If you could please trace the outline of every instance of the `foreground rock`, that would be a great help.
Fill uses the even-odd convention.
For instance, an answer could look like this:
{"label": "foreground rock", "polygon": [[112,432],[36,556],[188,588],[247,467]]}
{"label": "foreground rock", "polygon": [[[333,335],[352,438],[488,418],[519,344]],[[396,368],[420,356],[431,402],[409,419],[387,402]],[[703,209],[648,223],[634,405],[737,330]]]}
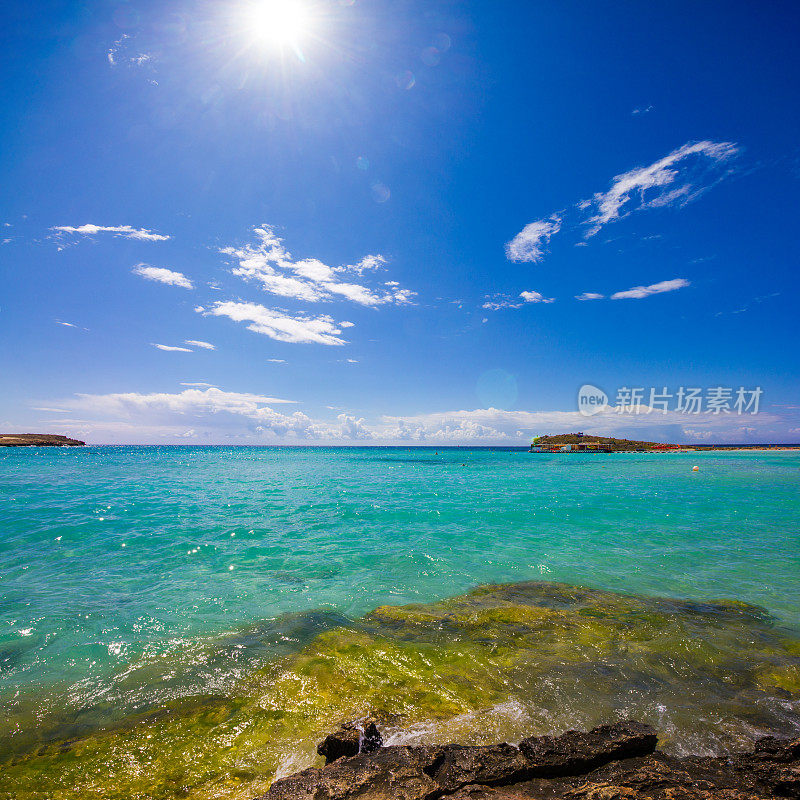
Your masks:
{"label": "foreground rock", "polygon": [[84,446],[85,442],[73,439],[60,435],[38,434],[0,434],[0,447],[50,446]]}
{"label": "foreground rock", "polygon": [[677,759],[655,751],[657,740],[654,729],[638,722],[625,722],[598,727],[586,733],[571,731],[559,737],[530,737],[517,747],[506,744],[478,747],[454,745],[436,746],[393,746],[339,758],[321,769],[313,768],[275,782],[262,800],[440,800],[516,800],[545,799],[588,800],[765,800],[769,798],[800,798],[800,741],[763,739],[751,753],[716,758],[704,757]]}
{"label": "foreground rock", "polygon": [[348,723],[344,725],[337,731],[329,735],[317,748],[318,754],[325,757],[326,765],[344,757],[349,757],[362,753],[372,753],[382,747],[383,739],[373,719],[358,723]]}

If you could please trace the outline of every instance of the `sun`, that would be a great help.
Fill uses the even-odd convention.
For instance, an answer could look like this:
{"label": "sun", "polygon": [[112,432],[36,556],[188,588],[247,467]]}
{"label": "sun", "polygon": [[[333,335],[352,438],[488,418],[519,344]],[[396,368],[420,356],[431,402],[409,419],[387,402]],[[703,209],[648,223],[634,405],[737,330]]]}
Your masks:
{"label": "sun", "polygon": [[277,47],[290,46],[297,46],[300,41],[309,31],[310,19],[308,8],[301,0],[257,0],[250,6],[247,23],[251,34],[256,40],[269,43]]}

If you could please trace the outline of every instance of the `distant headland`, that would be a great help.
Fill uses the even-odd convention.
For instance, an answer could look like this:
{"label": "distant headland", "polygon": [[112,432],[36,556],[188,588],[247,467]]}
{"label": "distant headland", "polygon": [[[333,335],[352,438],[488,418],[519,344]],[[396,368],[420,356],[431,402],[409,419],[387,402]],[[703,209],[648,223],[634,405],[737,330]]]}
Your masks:
{"label": "distant headland", "polygon": [[0,447],[18,447],[51,446],[59,447],[70,446],[84,446],[85,442],[67,437],[62,435],[42,434],[0,434]]}
{"label": "distant headland", "polygon": [[683,445],[597,436],[580,432],[567,434],[535,436],[530,447],[530,452],[606,452],[675,452],[721,450],[791,450],[800,449],[800,445],[772,444],[687,444]]}

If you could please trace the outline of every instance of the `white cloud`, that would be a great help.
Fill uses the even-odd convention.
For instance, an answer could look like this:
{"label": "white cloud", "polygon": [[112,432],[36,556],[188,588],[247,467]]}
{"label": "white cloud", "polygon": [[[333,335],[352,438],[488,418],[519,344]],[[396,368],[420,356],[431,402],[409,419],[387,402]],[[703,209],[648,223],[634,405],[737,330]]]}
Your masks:
{"label": "white cloud", "polygon": [[520,293],[520,297],[524,300],[525,303],[544,303],[548,304],[554,302],[555,298],[545,298],[541,293],[534,291],[524,291]]}
{"label": "white cloud", "polygon": [[623,291],[617,292],[611,295],[611,299],[641,299],[656,294],[674,291],[689,286],[690,282],[687,279],[678,278],[664,281],[647,286],[639,286]]}
{"label": "white cloud", "polygon": [[332,267],[314,258],[296,260],[285,247],[282,240],[268,224],[253,229],[256,239],[255,243],[238,248],[226,247],[221,249],[222,253],[235,259],[238,264],[231,273],[248,281],[256,281],[266,291],[279,296],[310,302],[328,301],[340,296],[363,306],[374,307],[387,304],[404,305],[412,303],[415,293],[396,284],[385,283],[383,288],[373,288],[346,280],[341,280],[341,276],[352,275],[360,277],[366,272],[383,269],[386,261],[382,255],[367,255],[354,265]]}
{"label": "white cloud", "polygon": [[586,207],[593,207],[595,212],[585,223],[590,226],[585,236],[594,236],[605,224],[626,216],[634,210],[675,204],[684,205],[699,196],[707,187],[700,186],[697,180],[711,169],[716,169],[739,151],[733,143],[702,141],[687,144],[648,166],[638,168],[614,177],[610,190],[595,194]]}
{"label": "white cloud", "polygon": [[646,107],[634,108],[630,114],[635,115],[646,114],[653,110],[654,106],[650,105]]}
{"label": "white cloud", "polygon": [[107,58],[108,62],[111,66],[115,66],[117,63],[117,56],[120,48],[125,42],[129,38],[129,34],[123,34],[120,38],[114,42],[107,52]]}
{"label": "white cloud", "polygon": [[552,237],[560,231],[562,221],[559,215],[554,215],[548,220],[540,220],[530,223],[511,240],[506,245],[506,254],[508,259],[515,262],[539,262],[543,259],[544,249]]}
{"label": "white cloud", "polygon": [[56,324],[58,324],[67,327],[74,328],[78,327],[75,324],[68,322],[57,320],[55,320]]}
{"label": "white cloud", "polygon": [[146,229],[136,229],[129,225],[117,226],[100,226],[92,224],[86,224],[78,227],[68,226],[55,226],[50,229],[54,231],[58,234],[78,234],[86,236],[93,236],[99,233],[111,233],[117,236],[136,240],[151,241],[165,241],[170,239],[170,236],[158,234]]}
{"label": "white cloud", "polygon": [[174,393],[118,393],[101,395],[83,394],[40,408],[60,415],[71,412],[74,416],[37,421],[82,439],[107,442],[141,442],[179,439],[189,429],[204,441],[350,441],[487,444],[526,444],[533,435],[579,431],[657,441],[685,442],[706,439],[719,442],[785,440],[797,433],[796,422],[764,412],[744,418],[735,414],[683,414],[672,411],[664,414],[641,405],[639,413],[608,408],[588,419],[577,411],[530,411],[489,408],[382,417],[372,422],[332,407],[339,415],[333,420],[314,419],[300,411],[285,414],[272,407],[293,401],[256,394],[224,391],[214,387],[190,388]]}
{"label": "white cloud", "polygon": [[152,414],[164,421],[175,416],[179,417],[212,415],[222,412],[258,417],[258,408],[265,404],[292,404],[296,401],[255,394],[224,391],[214,386],[205,389],[189,388],[177,393],[114,393],[102,395],[78,394],[75,399],[62,404],[74,410],[90,411],[104,415],[122,418],[133,418],[145,413]]}
{"label": "white cloud", "polygon": [[516,298],[501,293],[487,296],[482,308],[489,310],[518,309],[529,303],[543,303],[547,304],[555,302],[555,298],[546,298],[541,293],[534,291],[524,291]]}
{"label": "white cloud", "polygon": [[373,432],[366,427],[363,418],[358,418],[342,413],[337,416],[340,426],[340,437],[355,440],[369,440],[374,438]]}
{"label": "white cloud", "polygon": [[604,299],[604,295],[602,294],[591,292],[586,292],[575,296],[575,299],[582,301],[587,301]]}
{"label": "white cloud", "polygon": [[371,440],[374,435],[362,419],[340,413],[333,422],[315,420],[299,411],[289,414],[276,411],[271,405],[288,404],[294,401],[254,394],[222,391],[216,388],[198,389],[192,388],[176,393],[119,393],[100,395],[80,394],[63,402],[61,411],[79,412],[83,418],[59,419],[59,428],[90,439],[104,441],[146,441],[184,438],[191,432],[191,438],[245,441],[313,441]]}
{"label": "white cloud", "polygon": [[[635,168],[614,178],[610,189],[594,194],[592,198],[577,203],[565,220],[565,211],[529,224],[506,245],[506,257],[513,262],[538,262],[542,260],[551,237],[560,232],[566,223],[588,226],[583,238],[591,238],[606,224],[624,218],[634,211],[669,206],[685,206],[733,171],[725,165],[740,151],[732,142],[705,141],[688,143],[648,166]],[[651,108],[634,110],[634,113],[647,113]],[[575,246],[583,246],[586,242],[578,242]]]}
{"label": "white cloud", "polygon": [[208,316],[225,316],[237,322],[250,322],[248,329],[281,342],[298,343],[314,343],[326,345],[339,346],[348,343],[340,337],[341,329],[330,316],[324,315],[313,317],[303,315],[292,316],[285,312],[267,308],[259,304],[236,301],[215,302],[212,308],[201,312]]}
{"label": "white cloud", "polygon": [[[347,267],[348,270],[360,276],[366,271],[374,271],[383,269],[388,261],[381,255],[376,254],[363,257],[357,264]],[[393,280],[384,285],[400,285]]]}
{"label": "white cloud", "polygon": [[153,343],[152,347],[153,346],[160,350],[164,351],[173,352],[185,352],[187,353],[194,351],[188,348],[177,346],[172,346],[161,344]]}
{"label": "white cloud", "polygon": [[198,388],[218,388],[212,384],[205,382],[181,382],[180,385],[189,387]]}
{"label": "white cloud", "polygon": [[216,346],[208,342],[197,340],[185,340],[185,344],[203,349],[210,350],[216,350]]}
{"label": "white cloud", "polygon": [[188,289],[194,289],[193,282],[182,273],[165,268],[154,267],[141,263],[132,268],[132,272],[148,280]]}
{"label": "white cloud", "polygon": [[147,64],[153,60],[153,54],[145,52],[129,55],[131,37],[127,34],[123,34],[119,39],[114,42],[107,52],[107,61],[112,68],[124,63],[130,66],[141,66]]}
{"label": "white cloud", "polygon": [[[372,428],[376,440],[426,442],[525,443],[534,435],[580,431],[607,436],[633,436],[647,440],[681,442],[710,438],[716,441],[742,441],[742,417],[735,414],[691,414],[651,412],[647,406],[641,406],[639,413],[620,413],[611,409],[588,418],[575,411],[527,411],[490,408],[404,416],[383,416],[380,425]],[[747,418],[747,422],[762,430],[772,429],[783,421],[775,415],[761,413]]]}
{"label": "white cloud", "polygon": [[285,359],[271,358],[266,360],[268,361],[266,362],[271,363],[282,364],[287,363]]}

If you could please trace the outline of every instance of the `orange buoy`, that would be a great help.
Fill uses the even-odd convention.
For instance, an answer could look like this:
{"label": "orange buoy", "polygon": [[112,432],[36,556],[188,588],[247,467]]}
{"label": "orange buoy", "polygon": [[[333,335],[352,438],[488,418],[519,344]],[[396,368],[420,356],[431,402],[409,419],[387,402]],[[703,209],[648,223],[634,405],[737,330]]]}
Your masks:
{"label": "orange buoy", "polygon": [[695,471],[699,471],[699,466],[693,466],[692,470]]}

